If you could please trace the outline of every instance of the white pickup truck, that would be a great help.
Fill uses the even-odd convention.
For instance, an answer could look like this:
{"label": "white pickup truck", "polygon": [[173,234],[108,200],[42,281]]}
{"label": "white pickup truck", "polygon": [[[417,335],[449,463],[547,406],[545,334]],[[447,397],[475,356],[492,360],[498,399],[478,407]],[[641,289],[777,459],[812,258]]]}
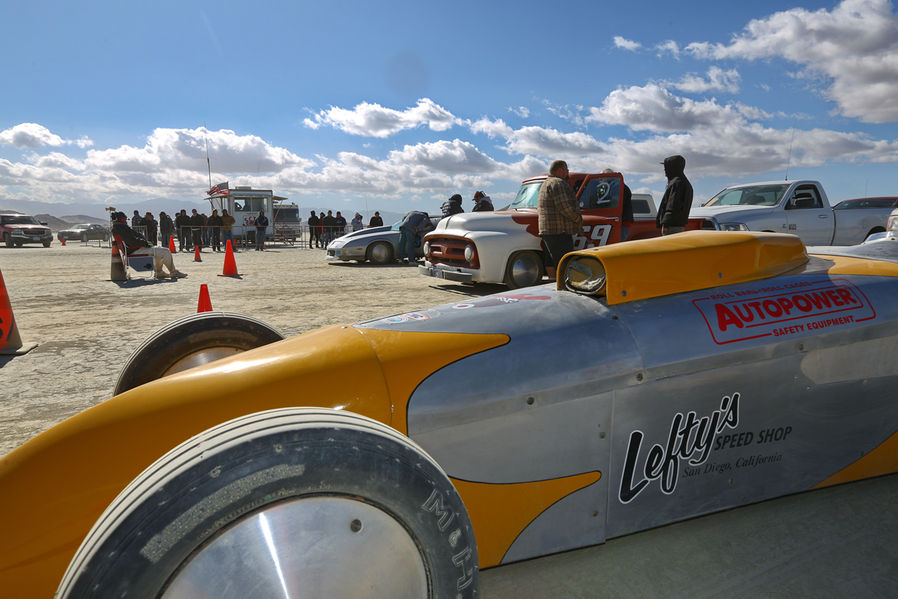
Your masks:
{"label": "white pickup truck", "polygon": [[871,234],[885,230],[886,221],[891,208],[870,205],[851,209],[853,205],[841,203],[834,211],[820,182],[809,180],[795,180],[747,184],[727,187],[702,206],[691,210],[690,217],[700,217],[705,219],[703,227],[707,229],[768,231],[790,233],[799,236],[806,245],[854,245],[862,242]]}

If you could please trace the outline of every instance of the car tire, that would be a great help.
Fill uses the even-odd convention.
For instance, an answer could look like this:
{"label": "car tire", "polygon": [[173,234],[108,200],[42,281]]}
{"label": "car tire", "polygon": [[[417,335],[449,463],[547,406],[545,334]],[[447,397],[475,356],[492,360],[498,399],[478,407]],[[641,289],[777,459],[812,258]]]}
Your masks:
{"label": "car tire", "polygon": [[393,246],[389,243],[381,241],[382,242],[377,242],[368,247],[366,254],[368,260],[374,264],[382,265],[392,263],[395,259]]}
{"label": "car tire", "polygon": [[62,599],[97,597],[162,598],[189,596],[236,598],[268,596],[341,597],[475,597],[478,592],[477,551],[473,531],[463,503],[442,468],[414,442],[384,424],[350,412],[311,408],[287,408],[256,413],[226,422],[184,442],[151,465],[119,494],[88,533],[70,564],[55,597]]}
{"label": "car tire", "polygon": [[50,247],[52,242],[50,240],[46,241],[42,241],[43,247],[48,248]]}
{"label": "car tire", "polygon": [[240,314],[217,312],[199,312],[174,321],[150,335],[130,356],[119,375],[114,390],[115,395],[153,380],[283,339],[282,334],[262,321]]}
{"label": "car tire", "polygon": [[531,286],[535,285],[542,280],[543,272],[543,264],[542,260],[536,252],[530,251],[523,251],[513,254],[508,261],[504,281],[507,286],[512,289]]}

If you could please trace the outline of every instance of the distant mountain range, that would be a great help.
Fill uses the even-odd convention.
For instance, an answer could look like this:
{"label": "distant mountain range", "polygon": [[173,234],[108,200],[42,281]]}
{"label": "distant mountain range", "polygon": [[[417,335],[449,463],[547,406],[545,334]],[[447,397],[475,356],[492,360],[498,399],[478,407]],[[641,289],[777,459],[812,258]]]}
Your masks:
{"label": "distant mountain range", "polygon": [[[26,200],[0,199],[0,210],[12,210],[33,215],[41,222],[45,222],[54,232],[68,227],[73,224],[86,223],[108,224],[111,209],[124,212],[130,217],[135,209],[142,215],[148,211],[158,218],[159,211],[164,211],[170,215],[174,215],[182,209],[186,209],[189,214],[193,208],[208,214],[212,212],[208,201],[196,201],[192,202],[168,200],[164,199],[108,206],[102,204],[80,203],[54,203]],[[400,220],[405,214],[386,211],[379,211],[385,224],[389,225]],[[310,211],[325,212],[329,209],[300,205],[299,216],[305,224]],[[356,211],[341,209],[348,223]],[[366,226],[373,212],[369,214],[362,213]],[[439,213],[438,209],[430,214],[435,215]]]}

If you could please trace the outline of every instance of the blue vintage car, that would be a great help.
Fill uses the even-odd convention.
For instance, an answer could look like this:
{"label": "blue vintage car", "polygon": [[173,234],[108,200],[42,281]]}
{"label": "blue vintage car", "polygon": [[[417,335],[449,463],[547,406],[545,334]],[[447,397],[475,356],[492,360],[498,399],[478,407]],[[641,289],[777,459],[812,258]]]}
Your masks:
{"label": "blue vintage car", "polygon": [[[386,226],[363,229],[349,233],[331,241],[327,247],[327,260],[353,261],[364,262],[369,261],[374,264],[389,264],[395,262],[398,256],[399,239],[400,235],[399,228],[402,221],[398,221],[391,226]],[[423,257],[423,252],[420,245],[416,249],[416,257]],[[440,217],[430,217],[434,225],[439,222]]]}

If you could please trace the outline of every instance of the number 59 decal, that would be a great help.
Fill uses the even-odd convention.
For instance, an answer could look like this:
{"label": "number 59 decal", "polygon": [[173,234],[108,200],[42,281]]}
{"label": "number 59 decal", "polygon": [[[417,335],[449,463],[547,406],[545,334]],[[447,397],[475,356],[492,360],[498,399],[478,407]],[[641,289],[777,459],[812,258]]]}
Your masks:
{"label": "number 59 decal", "polygon": [[603,224],[605,225],[583,225],[583,232],[587,235],[574,236],[574,250],[581,250],[587,247],[601,246],[606,245],[612,229],[611,225]]}

